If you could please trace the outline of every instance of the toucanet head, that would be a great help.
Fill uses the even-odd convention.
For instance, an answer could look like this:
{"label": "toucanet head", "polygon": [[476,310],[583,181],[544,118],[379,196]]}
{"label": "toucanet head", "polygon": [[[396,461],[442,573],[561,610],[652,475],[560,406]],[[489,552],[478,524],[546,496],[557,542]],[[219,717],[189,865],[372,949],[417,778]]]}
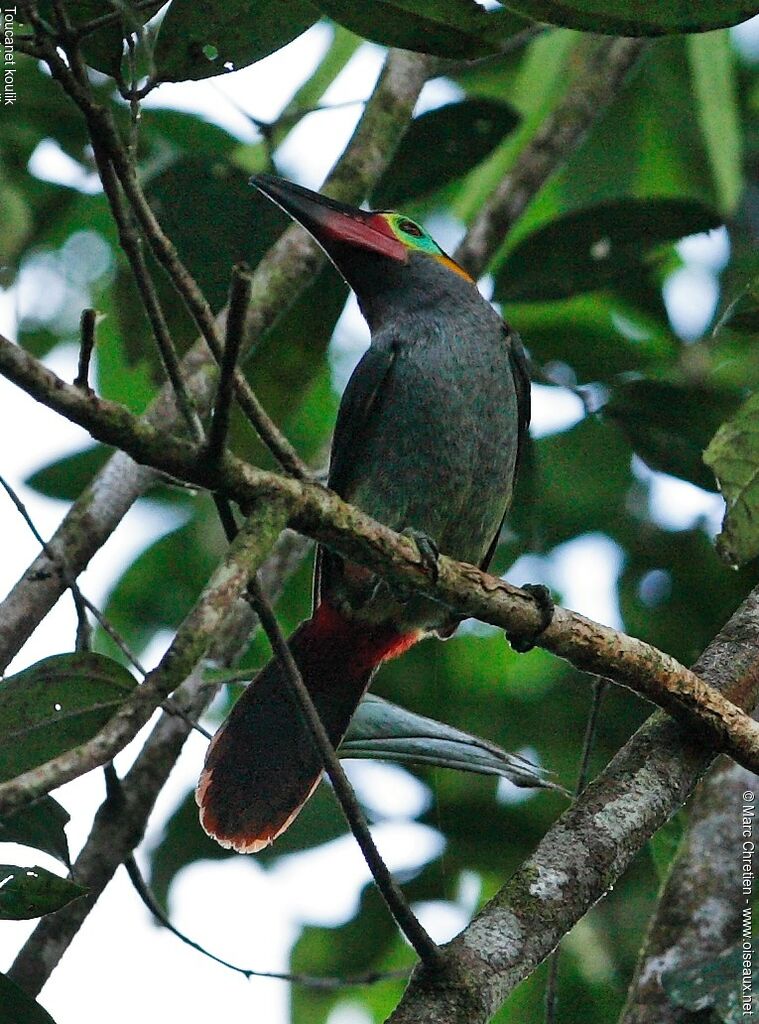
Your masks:
{"label": "toucanet head", "polygon": [[427,257],[468,281],[473,279],[446,254],[421,225],[400,213],[388,211],[366,211],[328,198],[301,186],[268,174],[257,174],[250,179],[251,183],[306,229],[314,237],[361,299],[368,286],[379,286],[383,280],[398,278],[393,271],[418,261],[415,257]]}

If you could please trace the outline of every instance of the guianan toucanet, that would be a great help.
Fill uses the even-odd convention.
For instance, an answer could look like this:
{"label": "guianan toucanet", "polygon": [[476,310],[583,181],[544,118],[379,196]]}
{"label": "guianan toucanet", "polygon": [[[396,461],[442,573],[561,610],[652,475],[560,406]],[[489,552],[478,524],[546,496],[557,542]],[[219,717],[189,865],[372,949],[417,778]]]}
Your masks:
{"label": "guianan toucanet", "polygon": [[[315,237],[354,292],[371,331],[371,344],[351,376],[339,409],[332,446],[328,484],[338,494],[393,530],[413,530],[421,545],[485,568],[492,557],[512,491],[530,416],[529,381],[521,341],[480,293],[471,277],[442,251],[421,225],[395,212],[364,212],[268,174],[259,174],[251,182]],[[323,767],[277,660],[272,660],[252,681],[212,740],[196,793],[202,826],[222,845],[243,852],[259,852],[289,826],[318,783]],[[366,569],[321,546],[316,561],[313,615],[290,636],[289,647],[335,748],[379,665],[432,633],[449,636],[460,621],[443,607],[420,594],[400,594]]]}

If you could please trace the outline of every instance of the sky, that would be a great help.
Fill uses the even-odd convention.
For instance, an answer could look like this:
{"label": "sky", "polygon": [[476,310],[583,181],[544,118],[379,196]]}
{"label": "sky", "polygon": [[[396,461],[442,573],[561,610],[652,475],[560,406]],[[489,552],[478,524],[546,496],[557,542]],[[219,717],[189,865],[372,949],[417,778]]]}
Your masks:
{"label": "sky", "polygon": [[[131,1024],[136,1014],[148,1011],[150,1020],[180,1017],[187,1024],[232,1017],[275,1024],[287,1020],[288,986],[271,980],[245,980],[210,962],[152,923],[121,869],[100,900],[40,998],[58,1024],[101,1024],[105,1006],[111,1024]],[[348,836],[310,854],[293,855],[266,873],[250,856],[196,864],[181,873],[172,890],[173,922],[217,954],[243,966],[286,971],[288,953],[302,923],[334,925],[350,917],[369,874],[356,847]],[[318,25],[288,47],[251,68],[205,82],[161,86],[145,104],[198,111],[249,142],[257,136],[244,112],[272,119],[322,56],[330,34]],[[90,443],[84,431],[44,409],[0,378],[0,437],[17,439],[3,448],[0,471],[19,492],[42,535],[50,536],[67,510],[65,504],[38,495],[23,483],[33,471]],[[351,134],[361,107],[348,102],[368,96],[381,66],[383,50],[366,43],[323,98],[326,104],[349,104],[332,111],[309,115],[278,152],[281,168],[301,183],[316,188]],[[561,547],[550,560],[531,556],[519,560],[508,574],[513,583],[543,581],[560,592],[566,605],[612,626],[621,625],[612,589],[621,567],[621,552],[609,538],[587,535]],[[365,800],[376,805],[384,819],[373,833],[392,870],[417,867],[438,853],[442,838],[432,830],[408,821],[431,797],[426,788],[400,767],[353,761],[350,771]],[[685,339],[698,337],[717,300],[716,272],[727,258],[729,242],[724,230],[681,243],[684,265],[667,284],[666,299],[673,325]],[[125,565],[143,548],[176,524],[165,510],[140,502],[80,579],[83,592],[100,606]],[[654,516],[664,525],[679,530],[705,516],[714,532],[723,513],[720,499],[673,478],[653,473],[640,463],[635,471],[652,484]],[[0,534],[5,540],[0,568],[0,595],[4,595],[37,554],[37,545],[10,502],[0,492]],[[159,840],[163,822],[197,778],[206,741],[193,733],[153,813],[139,859]],[[62,599],[10,667],[14,672],[52,653],[71,649],[76,619],[69,596]],[[533,435],[540,436],[569,428],[583,416],[580,400],[567,389],[533,387]],[[101,772],[93,772],[55,793],[73,816],[67,831],[74,855],[104,794]],[[54,267],[35,267],[11,292],[0,292],[0,331],[15,339],[18,314],[56,287]],[[332,352],[336,386],[343,386],[369,338],[354,301],[349,303],[338,325]],[[456,901],[416,908],[434,938],[442,942],[464,926],[477,902],[476,883],[458,894]],[[49,141],[32,158],[29,172],[92,192],[98,186]],[[3,923],[0,932],[0,970],[5,970],[35,922]],[[43,854],[4,843],[2,861],[59,870],[60,866]],[[74,378],[76,348],[64,345],[45,360],[61,377]],[[424,89],[418,109],[436,106],[457,96],[455,88],[437,81]],[[457,224],[435,221],[434,233],[444,247],[453,249],[463,229]],[[336,1011],[328,1024],[365,1024],[366,1015],[356,1007]],[[146,735],[146,730],[116,760],[117,771],[127,768]],[[143,659],[149,667],[158,661],[169,638],[158,640]],[[742,30],[741,45],[749,51],[759,33]],[[124,974],[141,981],[125,989]]]}

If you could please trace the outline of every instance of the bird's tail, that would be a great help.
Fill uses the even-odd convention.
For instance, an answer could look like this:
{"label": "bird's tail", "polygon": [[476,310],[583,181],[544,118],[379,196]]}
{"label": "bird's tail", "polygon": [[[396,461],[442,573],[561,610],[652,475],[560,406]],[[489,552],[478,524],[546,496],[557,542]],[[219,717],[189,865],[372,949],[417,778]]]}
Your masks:
{"label": "bird's tail", "polygon": [[[279,663],[273,659],[248,686],[211,742],[196,792],[202,828],[223,846],[245,853],[255,853],[267,846],[290,825],[319,782],[322,764]],[[337,747],[359,702],[380,662],[403,652],[419,639],[419,633],[402,634],[389,626],[369,626],[343,617],[325,601],[321,603],[310,620],[303,623],[288,640],[289,647],[333,745]]]}

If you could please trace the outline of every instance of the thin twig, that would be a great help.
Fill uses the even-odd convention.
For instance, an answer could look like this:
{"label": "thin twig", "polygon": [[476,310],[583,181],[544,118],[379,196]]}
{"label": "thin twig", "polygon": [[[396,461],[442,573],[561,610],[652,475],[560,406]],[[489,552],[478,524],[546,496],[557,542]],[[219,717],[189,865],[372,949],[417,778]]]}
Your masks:
{"label": "thin twig", "polygon": [[140,240],[125,206],[117,179],[110,160],[93,139],[93,149],[106,196],[118,229],[120,244],[127,258],[168,378],[175,393],[177,404],[194,439],[200,443],[204,437],[204,431],[193,401],[186,388],[181,367],[153,280],[144,257]]}
{"label": "thin twig", "polygon": [[444,961],[440,949],[431,938],[413,912],[378,851],[365,818],[333,747],[270,605],[257,581],[253,580],[250,585],[256,609],[275,656],[282,668],[288,684],[306,723],[315,747],[318,752],[342,810],[372,874],[378,889],[396,922],[428,969],[442,968]]}
{"label": "thin twig", "polygon": [[[102,28],[110,26],[124,17],[124,11],[120,10],[97,17],[75,29],[76,37],[81,39]],[[137,11],[149,11],[153,8],[153,14],[159,10],[166,2],[166,0],[131,0],[130,6]]]}
{"label": "thin twig", "polygon": [[[593,684],[591,703],[584,736],[574,798],[578,799],[588,784],[590,759],[595,740],[602,699],[608,685],[607,681],[600,677],[595,677]],[[555,1024],[558,1019],[558,978],[562,947],[560,942],[550,956],[545,994],[545,1024]]]}
{"label": "thin twig", "polygon": [[129,855],[123,862],[134,888],[144,905],[158,922],[182,942],[217,963],[249,979],[255,977],[284,981],[309,988],[326,991],[333,991],[351,987],[365,986],[384,981],[408,978],[409,970],[398,970],[387,972],[373,972],[347,977],[327,977],[285,972],[267,971],[242,967],[214,954],[179,930],[160,906],[141,873],[133,855]]}
{"label": "thin twig", "polygon": [[155,669],[149,673],[143,684],[135,688],[101,730],[90,740],[0,785],[0,813],[7,814],[59,785],[109,761],[130,742],[156,709],[187,677],[204,656],[218,631],[222,627],[231,607],[242,595],[249,579],[267,555],[286,523],[286,503],[273,494],[268,501],[258,503],[191,610],[180,625],[172,643]]}
{"label": "thin twig", "polygon": [[74,380],[74,385],[86,391],[90,391],[89,378],[89,370],[96,339],[95,332],[98,315],[96,309],[86,308],[81,312],[80,323],[80,344],[77,375]]}
{"label": "thin twig", "polygon": [[4,477],[0,474],[0,484],[6,492],[40,546],[52,563],[56,565],[62,577],[71,591],[77,613],[78,623],[77,636],[87,637],[89,628],[86,618],[86,612],[89,611],[139,673],[144,676],[147,672],[115,628],[93,602],[83,594],[77,582],[51,549],[37,528],[26,506],[16,491]]}
{"label": "thin twig", "polygon": [[229,427],[235,372],[242,342],[245,321],[251,293],[251,283],[249,271],[246,265],[240,264],[233,268],[230,288],[224,348],[220,360],[219,378],[207,443],[207,456],[213,466],[219,461],[225,446]]}
{"label": "thin twig", "polygon": [[[203,712],[219,687],[196,668],[174,697],[182,717],[163,715],[151,732],[137,758],[121,784],[123,799],[117,814],[107,799],[96,814],[88,839],[76,860],[75,869],[77,877],[88,889],[87,900],[76,901],[57,913],[42,918],[18,955],[11,972],[15,981],[31,994],[37,994],[64,953],[117,868],[141,840],[146,821],[189,732],[189,724]],[[257,624],[248,602],[238,600],[220,628],[216,629],[208,656],[212,662],[228,666],[236,663],[247,648],[248,640]],[[274,599],[281,591],[285,582],[301,563],[307,547],[298,535],[286,530],[279,538],[272,553],[261,568],[260,574],[267,593]]]}

